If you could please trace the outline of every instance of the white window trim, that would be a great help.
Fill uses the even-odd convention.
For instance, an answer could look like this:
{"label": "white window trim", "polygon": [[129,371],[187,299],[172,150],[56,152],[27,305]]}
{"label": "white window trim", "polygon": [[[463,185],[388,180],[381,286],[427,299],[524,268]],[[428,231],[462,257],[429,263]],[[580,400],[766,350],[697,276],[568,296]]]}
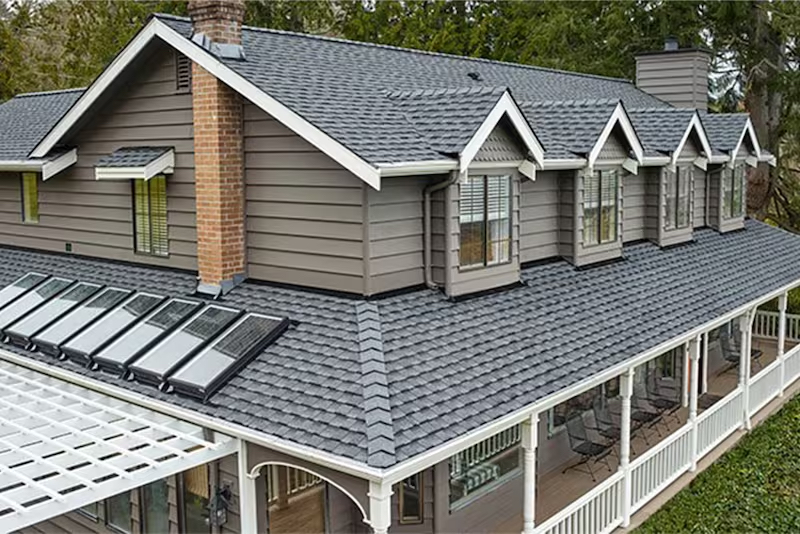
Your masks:
{"label": "white window trim", "polygon": [[634,154],[637,163],[642,165],[644,157],[644,151],[643,146],[621,101],[615,108],[588,156],[588,167],[593,168],[598,159],[601,152],[616,125],[620,126]]}

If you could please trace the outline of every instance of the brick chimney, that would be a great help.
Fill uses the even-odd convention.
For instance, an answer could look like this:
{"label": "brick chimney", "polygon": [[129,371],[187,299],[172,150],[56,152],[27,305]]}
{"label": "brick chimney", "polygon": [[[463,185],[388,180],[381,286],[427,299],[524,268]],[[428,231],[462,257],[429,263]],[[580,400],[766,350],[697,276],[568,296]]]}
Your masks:
{"label": "brick chimney", "polygon": [[677,39],[670,38],[665,41],[664,50],[641,54],[636,57],[636,85],[641,89],[677,107],[698,109],[706,112],[708,103],[708,77],[710,58],[709,52],[695,48],[680,48]]}
{"label": "brick chimney", "polygon": [[[240,95],[198,65],[193,63],[192,80],[198,268],[200,281],[198,287],[199,292],[217,295],[228,291],[246,275],[243,131],[243,104]],[[243,0],[190,0],[188,6],[194,29],[194,40],[215,47],[238,47],[241,43],[241,30],[245,8]]]}

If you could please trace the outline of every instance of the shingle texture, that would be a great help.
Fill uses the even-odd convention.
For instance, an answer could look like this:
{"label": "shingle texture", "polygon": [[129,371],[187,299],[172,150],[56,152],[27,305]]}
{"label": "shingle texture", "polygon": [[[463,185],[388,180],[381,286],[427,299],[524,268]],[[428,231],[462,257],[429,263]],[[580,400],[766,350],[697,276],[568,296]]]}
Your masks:
{"label": "shingle texture", "polygon": [[0,105],[0,161],[7,160],[25,160],[36,145],[53,127],[83,93],[83,89],[76,89],[44,93],[32,93],[19,95]]}
{"label": "shingle texture", "polygon": [[172,149],[172,147],[155,147],[139,146],[137,147],[126,147],[116,150],[110,154],[102,157],[96,163],[95,167],[140,167],[145,166],[154,161]]}
{"label": "shingle texture", "polygon": [[533,129],[545,147],[548,157],[564,148],[570,153],[584,155],[589,153],[595,144],[618,104],[619,99],[593,99],[591,100],[576,100],[533,102],[523,102],[521,107]]}
{"label": "shingle texture", "polygon": [[[403,461],[607,369],[786,285],[800,280],[800,237],[748,220],[744,231],[720,234],[708,229],[696,231],[696,241],[670,250],[644,243],[625,247],[623,261],[580,271],[563,261],[523,269],[524,286],[455,303],[436,291],[422,290],[369,302],[296,290],[246,283],[234,289],[223,301],[233,306],[299,321],[205,404],[131,383],[73,365],[5,346],[27,356],[290,441],[382,468]],[[31,270],[176,295],[191,294],[197,282],[192,274],[0,247],[0,286]]]}
{"label": "shingle texture", "polygon": [[[389,92],[455,90],[478,88],[508,88],[517,101],[581,100],[585,98],[622,100],[628,107],[659,107],[667,104],[639,90],[630,81],[546,69],[529,66],[453,56],[269,30],[245,27],[242,39],[247,60],[239,61],[220,58],[226,65],[372,164],[443,159],[438,146],[431,146],[427,137],[418,135],[408,121],[404,107],[388,96]],[[192,34],[189,20],[159,15],[160,19],[187,38]],[[459,97],[448,104],[457,116],[474,112],[468,99]]]}
{"label": "shingle texture", "polygon": [[648,109],[632,109],[628,111],[632,123],[643,145],[647,155],[669,154],[676,150],[696,111],[692,109],[676,108],[650,108]]}
{"label": "shingle texture", "polygon": [[749,115],[745,113],[739,113],[717,114],[707,113],[702,116],[703,122],[708,134],[710,142],[714,148],[722,151],[729,152],[735,149],[744,130]]}

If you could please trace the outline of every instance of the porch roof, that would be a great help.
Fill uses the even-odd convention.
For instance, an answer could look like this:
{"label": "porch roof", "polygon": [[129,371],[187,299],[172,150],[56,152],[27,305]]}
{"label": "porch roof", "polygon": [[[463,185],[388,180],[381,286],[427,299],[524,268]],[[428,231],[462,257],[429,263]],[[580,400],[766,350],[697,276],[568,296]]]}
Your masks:
{"label": "porch roof", "polygon": [[[369,301],[370,313],[363,313],[362,299],[245,282],[225,296],[225,303],[268,314],[292,317],[297,323],[222,388],[208,404],[161,392],[102,373],[92,373],[69,361],[62,362],[3,344],[2,348],[107,384],[124,388],[268,436],[270,441],[311,448],[374,467],[387,467],[432,449],[645,352],[784,287],[800,281],[800,237],[755,221],[747,221],[744,230],[722,234],[708,228],[695,231],[696,241],[666,250],[649,243],[627,245],[622,261],[580,270],[561,260],[524,268],[522,274],[523,286],[456,302],[428,289]],[[167,287],[172,295],[194,291],[194,274],[76,257],[0,248],[0,286],[29,271],[69,275],[103,283],[126,281],[127,287],[156,291]]]}
{"label": "porch roof", "polygon": [[0,362],[0,532],[11,532],[236,452],[237,441],[225,435],[206,436],[202,427],[151,411],[7,362]]}

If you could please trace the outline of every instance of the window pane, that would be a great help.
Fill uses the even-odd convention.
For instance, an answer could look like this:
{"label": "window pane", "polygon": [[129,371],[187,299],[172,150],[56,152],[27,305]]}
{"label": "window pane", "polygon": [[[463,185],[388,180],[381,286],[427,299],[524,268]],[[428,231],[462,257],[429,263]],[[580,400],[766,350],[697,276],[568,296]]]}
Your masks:
{"label": "window pane", "polygon": [[148,184],[143,180],[133,180],[134,194],[134,219],[135,241],[135,248],[136,252],[145,253],[150,253],[152,248],[151,239],[150,216],[150,205]]}
{"label": "window pane", "polygon": [[691,196],[692,166],[676,168],[677,188],[676,211],[676,218],[675,223],[677,228],[684,228],[688,226],[690,222]]}
{"label": "window pane", "polygon": [[208,465],[202,465],[182,473],[183,532],[194,534],[201,533],[206,533],[210,531],[209,516],[209,490]]}
{"label": "window pane", "polygon": [[584,226],[584,245],[590,245],[598,244],[599,234],[600,198],[600,173],[596,172],[592,174],[584,177]]}
{"label": "window pane", "polygon": [[106,500],[106,520],[107,524],[116,528],[124,532],[130,532],[131,528],[131,510],[130,493],[128,492],[112,497]]}
{"label": "window pane", "polygon": [[743,215],[743,200],[744,182],[745,174],[743,165],[737,165],[732,172],[732,189],[731,212],[731,217],[738,217]]}
{"label": "window pane", "polygon": [[720,171],[721,175],[723,203],[723,217],[728,218],[732,217],[733,209],[733,192],[734,170],[726,168]]}
{"label": "window pane", "polygon": [[38,175],[35,173],[22,173],[22,212],[23,222],[28,223],[39,223],[38,191]]}
{"label": "window pane", "polygon": [[496,482],[504,477],[510,477],[518,472],[520,467],[519,448],[521,437],[521,429],[519,425],[499,433],[451,457],[449,461],[450,469],[450,501],[451,509],[464,502],[464,500]]}
{"label": "window pane", "polygon": [[511,233],[511,185],[509,176],[489,176],[487,180],[488,197],[487,201],[488,223],[488,252],[487,265],[496,264],[510,261]]}
{"label": "window pane", "polygon": [[168,534],[169,530],[169,492],[167,480],[163,479],[142,487],[142,518],[144,525],[143,531],[148,534]]}
{"label": "window pane", "polygon": [[484,264],[485,242],[485,226],[484,221],[485,199],[485,182],[484,177],[469,176],[460,186],[460,205],[459,209],[460,231],[460,263],[462,267]]}
{"label": "window pane", "polygon": [[399,492],[401,523],[421,523],[423,518],[422,475],[419,473],[405,479],[400,485]]}
{"label": "window pane", "polygon": [[167,207],[166,178],[163,176],[158,176],[149,180],[150,212],[150,219],[152,249],[151,253],[155,255],[160,255],[164,256],[168,255],[168,240]]}
{"label": "window pane", "polygon": [[676,218],[677,206],[677,198],[678,182],[680,179],[680,167],[673,172],[666,170],[666,201],[665,208],[666,212],[665,223],[665,228],[670,229],[675,228],[677,224]]}
{"label": "window pane", "polygon": [[617,171],[600,171],[601,203],[600,242],[604,243],[616,241],[617,237],[617,218],[618,176]]}

